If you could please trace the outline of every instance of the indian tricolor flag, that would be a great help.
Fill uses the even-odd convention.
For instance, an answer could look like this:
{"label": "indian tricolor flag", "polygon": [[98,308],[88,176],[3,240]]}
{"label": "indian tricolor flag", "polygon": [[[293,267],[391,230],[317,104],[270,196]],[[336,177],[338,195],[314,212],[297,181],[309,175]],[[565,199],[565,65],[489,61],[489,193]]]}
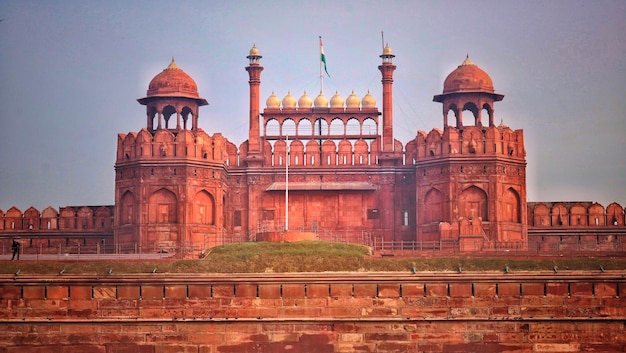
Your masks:
{"label": "indian tricolor flag", "polygon": [[322,38],[320,35],[319,39],[320,45],[321,63],[323,63],[324,67],[324,70],[328,76],[329,78],[330,76],[328,73],[326,65],[326,58],[323,47]]}

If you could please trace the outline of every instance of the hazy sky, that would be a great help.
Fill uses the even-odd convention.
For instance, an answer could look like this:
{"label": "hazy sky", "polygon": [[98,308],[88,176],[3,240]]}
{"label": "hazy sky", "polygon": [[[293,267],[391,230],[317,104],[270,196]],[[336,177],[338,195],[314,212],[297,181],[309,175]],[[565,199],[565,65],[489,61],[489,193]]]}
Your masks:
{"label": "hazy sky", "polygon": [[319,91],[319,35],[323,37],[330,77],[323,81],[327,98],[337,90],[345,98],[354,90],[361,98],[369,89],[382,109],[380,74],[381,30],[396,55],[394,81],[394,137],[406,144],[420,130],[443,129],[441,104],[432,101],[433,96],[442,92],[444,78],[464,60],[466,54],[492,77],[496,91],[506,97],[495,105],[495,118],[514,129],[524,129],[526,147],[528,201],[598,201],[606,207],[613,200],[626,207],[626,1],[498,1],[89,1],[1,0],[0,9],[0,209],[55,206],[114,204],[114,166],[118,134],[141,130],[146,125],[145,108],[135,100],[145,96],[149,81],[169,64],[171,58],[198,83],[200,95],[210,102],[200,110],[200,127],[211,134],[219,131],[238,146],[248,137],[248,77],[245,68],[250,47],[255,43],[262,55],[261,107],[273,90],[282,99],[289,89],[297,99],[305,89],[314,98]]}

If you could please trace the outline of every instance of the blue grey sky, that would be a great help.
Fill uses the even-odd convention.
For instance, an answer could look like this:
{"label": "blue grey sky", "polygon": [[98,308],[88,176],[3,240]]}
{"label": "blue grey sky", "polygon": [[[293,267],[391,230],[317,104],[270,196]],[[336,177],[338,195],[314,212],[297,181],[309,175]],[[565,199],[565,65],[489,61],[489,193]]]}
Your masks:
{"label": "blue grey sky", "polygon": [[506,97],[495,105],[495,117],[514,129],[524,129],[527,154],[528,201],[597,201],[605,206],[614,201],[626,206],[626,0],[575,1],[392,1],[94,1],[2,0],[0,8],[0,209],[76,205],[114,204],[114,168],[117,134],[140,130],[146,124],[145,109],[135,99],[145,96],[149,81],[169,64],[171,58],[197,82],[200,94],[211,104],[200,109],[200,127],[211,134],[219,132],[238,145],[247,138],[248,112],[247,53],[255,43],[262,55],[261,107],[273,90],[281,98],[290,90],[297,99],[305,89],[313,98],[320,90],[318,36],[323,36],[330,78],[325,78],[324,87],[327,98],[337,91],[346,98],[353,91],[361,97],[370,90],[382,107],[380,76],[381,32],[396,55],[394,82],[394,136],[405,144],[416,136],[417,131],[443,127],[441,104],[432,101],[433,95],[441,93],[444,80],[467,56],[492,77],[496,91]]}

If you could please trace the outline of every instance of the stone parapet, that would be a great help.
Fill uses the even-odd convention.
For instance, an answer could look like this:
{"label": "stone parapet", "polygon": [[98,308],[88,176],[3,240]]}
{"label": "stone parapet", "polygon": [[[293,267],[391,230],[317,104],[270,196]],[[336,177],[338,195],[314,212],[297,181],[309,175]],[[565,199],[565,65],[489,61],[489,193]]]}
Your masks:
{"label": "stone parapet", "polygon": [[561,271],[557,273],[449,273],[279,274],[229,275],[178,275],[156,274],[118,276],[0,276],[0,328],[10,334],[0,337],[1,352],[24,351],[75,352],[80,346],[82,352],[127,352],[130,346],[134,352],[184,351],[191,352],[314,351],[318,352],[391,351],[528,351],[543,352],[566,351],[620,351],[626,348],[624,329],[626,306],[621,296],[626,287],[626,280],[621,273],[609,271],[595,273]]}

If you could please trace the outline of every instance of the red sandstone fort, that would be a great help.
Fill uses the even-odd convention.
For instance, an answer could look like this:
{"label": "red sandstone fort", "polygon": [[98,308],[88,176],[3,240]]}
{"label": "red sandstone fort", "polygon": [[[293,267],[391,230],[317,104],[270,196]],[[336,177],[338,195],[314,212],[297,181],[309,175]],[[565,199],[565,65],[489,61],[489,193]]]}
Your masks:
{"label": "red sandstone fort", "polygon": [[[392,254],[410,250],[450,250],[467,254],[494,254],[500,251],[530,255],[579,253],[593,256],[624,255],[624,208],[616,202],[606,206],[591,202],[527,202],[523,131],[496,124],[494,104],[505,97],[495,92],[491,78],[467,57],[444,81],[443,92],[432,99],[442,104],[443,130],[417,131],[414,139],[403,144],[393,135],[393,52],[384,47],[379,68],[383,84],[382,112],[372,94],[324,97],[323,91],[313,100],[306,92],[297,100],[288,92],[281,101],[273,92],[261,113],[259,92],[262,69],[260,52],[254,46],[247,57],[250,89],[249,139],[237,146],[218,133],[211,135],[199,128],[199,108],[209,103],[200,96],[195,82],[173,62],[150,82],[146,96],[137,100],[146,107],[146,125],[137,132],[119,134],[115,172],[115,206],[86,206],[0,211],[0,242],[8,250],[12,238],[19,238],[25,253],[136,253],[172,251],[189,258],[210,247],[236,241],[322,239],[363,243]],[[100,353],[345,352],[623,352],[626,348],[624,290],[626,283],[622,270],[510,272],[501,272],[381,273],[254,274],[170,274],[152,273],[118,275],[114,273],[38,275],[18,272],[0,277],[0,353],[23,352]]]}
{"label": "red sandstone fort", "polygon": [[0,212],[0,231],[6,249],[11,238],[20,238],[25,252],[56,251],[61,247],[83,246],[83,251],[122,252],[134,251],[151,252],[187,248],[186,256],[193,256],[208,248],[235,241],[317,239],[338,239],[392,249],[449,247],[459,251],[536,250],[586,246],[602,251],[623,251],[624,208],[616,202],[606,206],[591,202],[526,202],[526,164],[523,132],[496,122],[495,104],[505,96],[496,92],[491,77],[468,57],[444,79],[443,91],[432,99],[442,105],[442,126],[428,131],[416,131],[414,139],[404,143],[393,138],[393,51],[387,46],[383,51],[378,68],[382,75],[382,98],[380,103],[369,93],[360,98],[353,92],[344,99],[337,91],[329,100],[322,91],[313,99],[305,91],[298,100],[289,91],[281,101],[273,92],[261,110],[260,88],[262,68],[260,51],[254,46],[247,55],[249,80],[249,138],[238,146],[217,132],[212,135],[199,128],[200,108],[209,104],[200,96],[195,81],[173,61],[150,81],[146,96],[137,100],[146,107],[145,125],[138,131],[118,135],[115,169],[115,206],[72,206],[39,210],[31,207],[23,212],[15,207]]}

